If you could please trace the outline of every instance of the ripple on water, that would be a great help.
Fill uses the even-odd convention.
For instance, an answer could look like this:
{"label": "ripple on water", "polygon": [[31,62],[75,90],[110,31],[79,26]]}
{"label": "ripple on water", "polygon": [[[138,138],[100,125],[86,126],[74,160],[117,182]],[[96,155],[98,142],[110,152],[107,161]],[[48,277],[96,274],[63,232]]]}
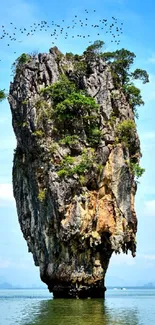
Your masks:
{"label": "ripple on water", "polygon": [[51,297],[47,290],[5,290],[5,292],[1,290],[0,293],[0,325],[60,325],[141,325],[151,325],[155,324],[155,313],[154,309],[155,303],[155,290],[131,290],[123,291],[119,290],[117,291],[111,290],[107,291],[105,302],[101,299],[88,299],[84,300],[64,299],[52,300]]}

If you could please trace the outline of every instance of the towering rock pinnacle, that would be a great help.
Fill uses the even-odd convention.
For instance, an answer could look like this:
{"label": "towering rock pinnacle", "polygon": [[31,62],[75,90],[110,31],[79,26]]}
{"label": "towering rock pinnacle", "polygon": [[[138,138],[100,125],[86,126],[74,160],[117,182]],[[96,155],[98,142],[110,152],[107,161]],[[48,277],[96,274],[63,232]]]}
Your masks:
{"label": "towering rock pinnacle", "polygon": [[[134,206],[134,198],[136,191],[136,184],[130,162],[132,157],[135,163],[139,161],[140,153],[139,139],[134,124],[134,116],[133,111],[121,89],[115,87],[110,67],[102,60],[92,61],[88,74],[82,69],[82,60],[77,68],[77,62],[69,59],[62,55],[57,48],[51,48],[48,54],[41,54],[27,58],[26,62],[17,66],[14,80],[10,87],[9,101],[12,113],[13,126],[17,141],[17,148],[14,156],[13,175],[13,187],[19,221],[23,235],[27,243],[29,252],[33,254],[35,265],[39,266],[41,279],[47,284],[54,297],[104,297],[105,288],[104,281],[110,258],[113,252],[117,253],[130,251],[135,256],[136,246],[135,236],[137,228],[137,221]],[[66,84],[70,92],[69,103],[62,98],[57,102],[56,91],[51,85],[61,85]],[[127,120],[133,132],[128,132],[128,139],[121,137],[121,131]],[[84,100],[84,105],[81,104],[80,100]]]}

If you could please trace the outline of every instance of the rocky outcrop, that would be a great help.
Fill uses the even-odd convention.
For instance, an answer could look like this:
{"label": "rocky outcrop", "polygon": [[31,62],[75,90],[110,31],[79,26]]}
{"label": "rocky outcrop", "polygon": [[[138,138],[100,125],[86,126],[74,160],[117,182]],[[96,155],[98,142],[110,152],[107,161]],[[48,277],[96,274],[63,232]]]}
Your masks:
{"label": "rocky outcrop", "polygon": [[[51,48],[49,54],[40,54],[32,57],[18,70],[10,87],[9,101],[12,113],[13,125],[17,140],[17,146],[14,158],[13,173],[13,187],[19,221],[21,229],[29,250],[33,255],[35,265],[39,266],[41,279],[47,284],[50,291],[57,297],[104,297],[104,280],[109,261],[113,252],[117,253],[130,251],[135,256],[136,246],[135,238],[137,227],[137,221],[134,206],[134,198],[136,191],[136,183],[129,163],[132,155],[137,162],[140,156],[139,140],[135,128],[132,133],[131,146],[129,147],[117,137],[117,127],[125,120],[134,120],[134,114],[122,91],[115,88],[110,68],[106,63],[101,60],[91,63],[91,73],[75,78],[73,61],[67,61],[65,56],[61,56],[57,48]],[[94,145],[90,145],[87,140],[86,133],[80,122],[75,128],[76,132],[71,134],[79,136],[78,141],[63,142],[60,130],[56,130],[51,113],[53,111],[51,98],[47,94],[43,95],[41,90],[58,81],[62,73],[67,75],[70,80],[77,81],[86,92],[97,101],[100,107],[99,126],[101,132],[100,141]],[[70,170],[80,162],[81,156],[90,161],[89,167],[80,176],[76,170],[71,174],[60,173],[60,167],[67,156],[74,158],[67,163]]]}

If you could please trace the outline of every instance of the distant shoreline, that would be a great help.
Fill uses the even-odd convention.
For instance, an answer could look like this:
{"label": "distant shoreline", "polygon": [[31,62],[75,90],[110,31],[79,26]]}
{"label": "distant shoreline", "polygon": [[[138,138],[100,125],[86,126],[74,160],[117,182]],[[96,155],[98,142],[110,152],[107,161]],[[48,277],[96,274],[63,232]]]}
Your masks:
{"label": "distant shoreline", "polygon": [[[141,289],[155,289],[155,286],[128,286],[120,287],[122,286],[109,286],[108,285],[107,290],[114,290],[114,289],[120,290],[127,289],[125,290]],[[49,290],[45,287],[39,287],[41,288],[33,287],[20,287],[4,288],[0,287],[0,290]]]}

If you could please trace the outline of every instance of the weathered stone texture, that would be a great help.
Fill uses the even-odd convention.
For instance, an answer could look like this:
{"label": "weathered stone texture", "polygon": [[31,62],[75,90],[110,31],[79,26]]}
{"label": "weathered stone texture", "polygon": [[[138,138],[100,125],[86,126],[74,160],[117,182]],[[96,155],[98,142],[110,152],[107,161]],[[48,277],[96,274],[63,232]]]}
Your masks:
{"label": "weathered stone texture", "polygon": [[[101,128],[104,134],[104,138],[97,149],[98,163],[104,167],[99,179],[95,179],[95,175],[90,175],[90,186],[79,186],[77,175],[62,179],[57,175],[55,162],[60,161],[65,154],[70,154],[70,148],[59,145],[51,158],[50,146],[53,142],[51,135],[52,122],[45,121],[45,135],[42,139],[33,134],[37,129],[38,111],[35,104],[40,96],[40,89],[58,81],[60,70],[57,60],[58,49],[50,49],[50,54],[40,54],[24,66],[21,72],[15,76],[14,81],[11,85],[9,100],[12,113],[14,131],[17,138],[17,147],[14,159],[13,174],[13,186],[20,226],[27,243],[29,251],[33,254],[35,265],[39,266],[41,278],[48,286],[49,290],[53,292],[55,297],[103,297],[105,289],[104,284],[104,278],[112,252],[118,253],[122,251],[126,253],[129,248],[134,256],[136,249],[135,238],[137,223],[134,207],[134,198],[137,186],[126,162],[129,158],[129,151],[121,144],[115,144],[115,126],[125,119],[134,119],[133,113],[123,93],[115,89],[109,66],[102,62],[92,65],[92,75],[83,78],[83,83],[88,93],[95,98],[101,109]],[[140,151],[138,137],[136,131],[132,138],[139,157]],[[108,123],[112,112],[117,116],[113,126]],[[38,195],[40,190],[45,192],[45,200],[39,201]],[[82,143],[75,148],[78,154],[86,146]]]}

